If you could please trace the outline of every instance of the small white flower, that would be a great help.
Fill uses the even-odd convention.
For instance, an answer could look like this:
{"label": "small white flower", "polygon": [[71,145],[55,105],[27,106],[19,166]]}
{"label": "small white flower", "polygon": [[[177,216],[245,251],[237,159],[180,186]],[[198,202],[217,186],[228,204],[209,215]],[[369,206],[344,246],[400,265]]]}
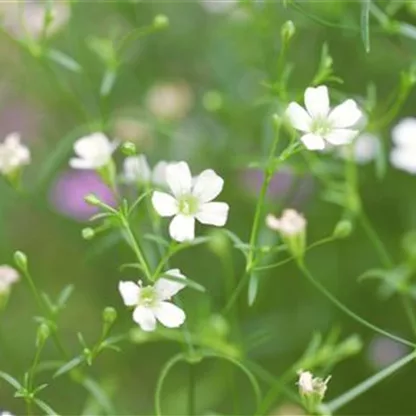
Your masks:
{"label": "small white flower", "polygon": [[405,171],[412,174],[416,174],[416,118],[405,118],[399,122],[399,124],[394,127],[392,131],[392,135],[394,146],[390,154],[390,160],[393,166],[394,166],[398,169]]}
{"label": "small white flower", "polygon": [[9,292],[11,286],[18,281],[20,277],[19,276],[18,272],[13,268],[7,265],[1,265],[0,268],[0,294],[7,293]]}
{"label": "small white flower", "polygon": [[283,211],[281,218],[278,218],[271,214],[268,214],[266,218],[266,225],[272,230],[281,232],[283,235],[288,237],[304,233],[306,226],[306,222],[305,218],[294,209],[287,209]]}
{"label": "small white flower", "polygon": [[162,217],[174,217],[170,224],[169,231],[171,238],[180,242],[193,240],[195,236],[195,219],[204,224],[208,224],[216,226],[224,226],[227,220],[229,208],[228,204],[221,202],[211,202],[219,195],[222,190],[224,182],[223,179],[210,169],[204,171],[193,180],[188,164],[185,162],[169,164],[166,169],[166,180],[173,195],[161,192],[155,191],[152,197],[152,202],[155,209]]}
{"label": "small white flower", "polygon": [[200,0],[200,2],[203,8],[207,11],[211,13],[219,14],[221,13],[225,13],[231,10],[236,6],[238,5],[238,0]]}
{"label": "small white flower", "polygon": [[20,135],[17,133],[10,133],[5,139],[3,143],[0,143],[0,173],[6,175],[11,174],[23,166],[29,164],[31,159],[29,149],[25,146],[21,144],[20,139]]}
{"label": "small white flower", "polygon": [[298,373],[299,377],[297,384],[298,384],[300,393],[305,396],[317,395],[321,399],[323,398],[326,392],[327,388],[327,384],[331,378],[330,376],[324,379],[318,377],[314,377],[311,372],[307,371],[300,370]]}
{"label": "small white flower", "polygon": [[77,157],[71,159],[69,163],[72,168],[77,169],[98,169],[106,165],[110,162],[113,153],[115,149],[116,145],[113,143],[102,133],[97,132],[78,139],[74,145],[74,150],[77,156]]}
{"label": "small white flower", "polygon": [[193,96],[190,87],[185,82],[181,82],[177,83],[157,84],[149,90],[146,99],[146,105],[150,112],[160,119],[175,120],[184,118],[191,109],[193,102]]}
{"label": "small white flower", "polygon": [[[153,286],[142,286],[141,281],[137,284],[133,282],[119,282],[119,290],[125,305],[135,307],[133,314],[133,320],[140,326],[143,331],[155,331],[157,320],[163,325],[169,328],[176,328],[182,325],[185,320],[186,316],[183,310],[174,304],[167,301],[185,287],[186,284],[160,277]],[[164,273],[165,276],[170,276],[179,279],[187,279],[181,273],[179,269],[172,269]]]}
{"label": "small white flower", "polygon": [[7,411],[2,411],[1,413],[0,411],[0,416],[14,416],[13,414]]}
{"label": "small white flower", "polygon": [[328,90],[326,86],[320,86],[315,88],[307,88],[305,92],[304,99],[306,110],[295,102],[290,103],[286,111],[286,115],[294,128],[304,133],[301,140],[307,149],[312,150],[320,150],[324,149],[327,143],[335,146],[349,144],[359,132],[353,128],[363,116],[355,101],[351,99],[345,101],[331,110],[330,108]]}
{"label": "small white flower", "polygon": [[339,156],[345,159],[349,159],[352,150],[352,157],[355,162],[359,164],[366,164],[370,162],[375,159],[381,150],[380,146],[380,142],[377,136],[369,133],[363,133],[357,137],[354,141],[352,145],[352,149],[349,149],[347,146],[341,146],[339,149]]}
{"label": "small white flower", "polygon": [[166,169],[169,163],[165,161],[159,161],[154,167],[152,172],[145,155],[129,156],[124,161],[124,180],[128,183],[150,183],[157,186],[164,187],[166,186]]}

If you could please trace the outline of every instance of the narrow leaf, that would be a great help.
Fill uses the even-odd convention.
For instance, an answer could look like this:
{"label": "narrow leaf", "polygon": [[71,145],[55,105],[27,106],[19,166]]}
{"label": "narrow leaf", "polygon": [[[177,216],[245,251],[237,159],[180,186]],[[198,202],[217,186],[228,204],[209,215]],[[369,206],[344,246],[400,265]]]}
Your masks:
{"label": "narrow leaf", "polygon": [[371,0],[362,0],[361,5],[361,36],[364,44],[365,50],[368,54],[370,51],[370,33],[369,20],[370,14]]}
{"label": "narrow leaf", "polygon": [[53,378],[56,378],[70,371],[81,364],[85,359],[84,355],[80,355],[71,360],[65,364],[54,373]]}
{"label": "narrow leaf", "polygon": [[18,390],[22,388],[21,384],[14,378],[8,374],[4,372],[0,371],[0,378],[2,379]]}
{"label": "narrow leaf", "polygon": [[63,53],[57,50],[53,50],[48,51],[47,55],[51,60],[65,68],[73,72],[77,73],[82,72],[82,68],[74,59]]}
{"label": "narrow leaf", "polygon": [[55,411],[47,404],[41,400],[36,398],[35,397],[34,401],[38,407],[44,411],[47,415],[54,416],[59,416],[59,414]]}

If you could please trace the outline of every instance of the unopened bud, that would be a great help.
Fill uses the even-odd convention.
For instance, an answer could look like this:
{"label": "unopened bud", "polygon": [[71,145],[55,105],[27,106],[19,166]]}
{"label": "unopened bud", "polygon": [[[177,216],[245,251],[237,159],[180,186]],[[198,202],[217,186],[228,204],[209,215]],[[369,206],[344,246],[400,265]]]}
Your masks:
{"label": "unopened bud", "polygon": [[166,28],[169,24],[169,20],[167,16],[162,14],[155,16],[155,17],[153,21],[153,26],[158,29],[162,29]]}
{"label": "unopened bud", "polygon": [[227,237],[223,231],[219,230],[214,230],[210,232],[210,238],[208,242],[208,247],[217,255],[221,257],[222,256],[226,254],[229,247],[229,242]]}
{"label": "unopened bud", "polygon": [[133,142],[129,141],[128,141],[124,143],[123,144],[121,148],[122,152],[127,156],[134,156],[137,152],[136,146]]}
{"label": "unopened bud", "polygon": [[97,196],[93,194],[87,194],[84,199],[87,204],[94,206],[100,206],[101,204],[101,202]]}
{"label": "unopened bud", "polygon": [[89,227],[88,228],[84,228],[82,231],[82,238],[86,240],[90,240],[94,238],[95,234],[95,230]]}
{"label": "unopened bud", "polygon": [[16,251],[14,254],[14,259],[15,263],[19,269],[23,271],[27,271],[27,263],[28,263],[26,254],[20,251]]}
{"label": "unopened bud", "polygon": [[281,31],[281,35],[283,42],[288,42],[294,35],[296,31],[296,29],[294,24],[291,20],[287,20],[282,26]]}
{"label": "unopened bud", "polygon": [[112,325],[117,318],[117,311],[112,307],[107,307],[103,310],[103,314],[102,317],[105,324]]}
{"label": "unopened bud", "polygon": [[352,232],[353,230],[353,226],[350,220],[340,220],[336,225],[334,230],[333,235],[336,238],[340,238],[340,239],[348,237]]}
{"label": "unopened bud", "polygon": [[36,345],[39,346],[43,345],[48,338],[50,334],[50,330],[49,326],[45,323],[41,323],[39,327],[38,326],[37,334]]}

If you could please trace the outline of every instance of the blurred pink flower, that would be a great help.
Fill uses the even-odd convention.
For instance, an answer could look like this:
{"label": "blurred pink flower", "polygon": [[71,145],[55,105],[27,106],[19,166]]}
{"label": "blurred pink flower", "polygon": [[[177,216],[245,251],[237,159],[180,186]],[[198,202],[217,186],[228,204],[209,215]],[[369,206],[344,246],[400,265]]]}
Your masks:
{"label": "blurred pink flower", "polygon": [[69,170],[61,175],[55,182],[52,187],[50,193],[50,199],[51,203],[57,211],[67,216],[80,221],[85,221],[98,212],[97,208],[87,204],[84,200],[85,195],[92,193],[108,205],[114,206],[116,202],[111,190],[106,186],[95,172],[86,170]]}
{"label": "blurred pink flower", "polygon": [[367,357],[371,364],[377,369],[381,369],[386,367],[406,355],[409,351],[408,347],[386,337],[380,336],[374,337],[369,346],[367,352]]}

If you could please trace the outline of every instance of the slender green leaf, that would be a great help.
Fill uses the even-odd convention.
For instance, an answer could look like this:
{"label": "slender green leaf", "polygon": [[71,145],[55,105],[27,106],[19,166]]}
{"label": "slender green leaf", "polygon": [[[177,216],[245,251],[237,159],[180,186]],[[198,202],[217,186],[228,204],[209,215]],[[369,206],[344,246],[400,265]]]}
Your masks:
{"label": "slender green leaf", "polygon": [[66,304],[74,289],[74,285],[70,284],[66,286],[65,286],[63,290],[61,292],[58,297],[57,304],[60,308],[63,308]]}
{"label": "slender green leaf", "polygon": [[35,397],[34,401],[38,407],[44,411],[47,415],[54,416],[59,416],[59,414],[55,411],[47,404],[41,400],[36,398]]}
{"label": "slender green leaf", "polygon": [[79,355],[71,360],[65,364],[54,373],[53,378],[56,378],[70,371],[81,364],[84,360],[85,362],[85,358],[83,355]]}
{"label": "slender green leaf", "polygon": [[2,379],[11,385],[18,390],[22,388],[22,385],[14,378],[8,374],[4,372],[0,371],[0,378]]}
{"label": "slender green leaf", "polygon": [[370,51],[370,29],[369,22],[370,14],[371,0],[361,0],[361,36],[364,44],[365,50],[368,54]]}
{"label": "slender green leaf", "polygon": [[258,290],[259,280],[257,275],[253,273],[250,276],[248,287],[248,305],[251,306],[253,305],[257,296]]}
{"label": "slender green leaf", "polygon": [[109,415],[114,415],[115,411],[111,402],[109,398],[105,392],[97,382],[90,378],[86,378],[82,383],[82,384],[102,407],[105,412]]}
{"label": "slender green leaf", "polygon": [[65,54],[60,51],[52,49],[47,52],[47,57],[56,63],[69,70],[77,73],[82,72],[82,68],[79,63],[78,63],[72,58]]}

